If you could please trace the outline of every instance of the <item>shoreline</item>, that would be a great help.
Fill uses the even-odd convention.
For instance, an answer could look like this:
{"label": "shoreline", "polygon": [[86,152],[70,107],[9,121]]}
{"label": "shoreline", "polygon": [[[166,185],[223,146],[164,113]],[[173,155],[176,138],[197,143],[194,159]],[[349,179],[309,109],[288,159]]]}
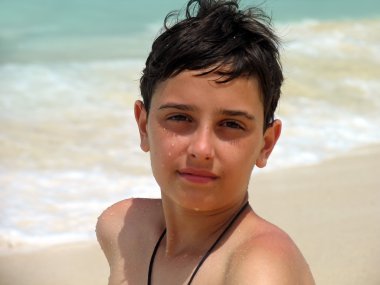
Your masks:
{"label": "shoreline", "polygon": [[[286,231],[293,239],[301,250],[310,266],[317,284],[332,285],[340,284],[351,285],[363,284],[376,285],[380,283],[380,274],[377,269],[380,262],[380,187],[376,171],[380,165],[380,143],[360,148],[334,158],[328,159],[318,164],[292,168],[264,171],[254,174],[249,188],[251,205],[257,213]],[[1,248],[0,253],[0,279],[2,285],[61,285],[68,284],[77,285],[90,284],[94,285],[107,284],[108,274],[108,264],[96,241],[90,241],[42,247],[35,247],[30,246],[10,248]]]}

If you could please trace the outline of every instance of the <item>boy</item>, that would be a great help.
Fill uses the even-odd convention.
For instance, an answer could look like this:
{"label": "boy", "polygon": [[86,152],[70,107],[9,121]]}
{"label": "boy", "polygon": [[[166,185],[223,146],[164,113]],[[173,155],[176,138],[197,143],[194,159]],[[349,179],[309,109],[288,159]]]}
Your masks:
{"label": "boy", "polygon": [[283,79],[278,50],[278,39],[273,33],[265,16],[257,9],[238,10],[237,1],[191,0],[187,6],[185,19],[168,28],[167,23],[174,14],[169,14],[165,20],[166,29],[154,42],[140,82],[140,87],[144,102],[137,101],[134,108],[135,116],[139,130],[142,150],[150,153],[153,174],[161,190],[161,199],[129,199],[113,205],[102,214],[97,225],[97,237],[110,265],[109,284],[166,284],[212,284],[219,285],[270,284],[277,285],[314,284],[309,268],[296,246],[284,232],[256,215],[248,204],[248,183],[254,166],[265,167],[268,158],[280,135],[282,122],[273,118],[280,94],[280,89]]}

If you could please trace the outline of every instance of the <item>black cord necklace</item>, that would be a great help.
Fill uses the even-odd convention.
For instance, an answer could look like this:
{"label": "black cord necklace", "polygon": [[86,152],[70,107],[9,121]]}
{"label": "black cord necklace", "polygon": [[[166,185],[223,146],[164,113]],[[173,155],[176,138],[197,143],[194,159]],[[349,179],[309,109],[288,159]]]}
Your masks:
{"label": "black cord necklace", "polygon": [[[191,284],[196,274],[204,262],[208,257],[222,238],[232,226],[237,219],[242,213],[248,205],[250,203],[247,201],[237,213],[230,222],[224,230],[205,254],[202,258],[193,272],[187,285]],[[150,261],[148,272],[148,285],[151,285],[151,279],[153,267],[154,262],[157,251],[162,240],[166,233],[166,227],[157,242],[154,248]]]}

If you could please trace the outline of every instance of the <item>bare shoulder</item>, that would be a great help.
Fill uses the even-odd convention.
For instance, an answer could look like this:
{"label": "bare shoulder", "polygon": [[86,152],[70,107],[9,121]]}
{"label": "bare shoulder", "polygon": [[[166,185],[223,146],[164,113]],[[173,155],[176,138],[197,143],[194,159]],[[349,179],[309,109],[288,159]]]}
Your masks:
{"label": "bare shoulder", "polygon": [[100,216],[96,225],[96,233],[98,241],[107,258],[109,263],[111,264],[113,260],[121,257],[129,248],[133,248],[135,242],[141,241],[140,237],[147,235],[147,229],[152,229],[161,223],[162,218],[161,207],[161,201],[157,199],[126,199],[115,204],[106,209]]}
{"label": "bare shoulder", "polygon": [[277,227],[259,218],[259,222],[255,225],[260,227],[259,233],[253,233],[243,242],[239,246],[233,255],[230,261],[230,279],[226,284],[241,284],[292,285],[315,285],[314,281],[308,265],[305,260],[302,254],[290,237],[283,231]]}

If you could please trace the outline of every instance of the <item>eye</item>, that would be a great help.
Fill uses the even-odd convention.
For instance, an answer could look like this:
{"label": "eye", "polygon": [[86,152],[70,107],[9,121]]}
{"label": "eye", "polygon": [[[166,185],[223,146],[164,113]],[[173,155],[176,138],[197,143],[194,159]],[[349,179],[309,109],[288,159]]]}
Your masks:
{"label": "eye", "polygon": [[239,129],[243,130],[245,129],[242,124],[241,124],[238,122],[231,120],[227,120],[229,121],[223,121],[221,124],[222,127],[225,127],[233,129]]}
{"label": "eye", "polygon": [[190,117],[182,114],[175,114],[177,115],[172,115],[167,118],[167,120],[171,121],[175,121],[179,122],[184,121],[190,122],[192,121]]}

